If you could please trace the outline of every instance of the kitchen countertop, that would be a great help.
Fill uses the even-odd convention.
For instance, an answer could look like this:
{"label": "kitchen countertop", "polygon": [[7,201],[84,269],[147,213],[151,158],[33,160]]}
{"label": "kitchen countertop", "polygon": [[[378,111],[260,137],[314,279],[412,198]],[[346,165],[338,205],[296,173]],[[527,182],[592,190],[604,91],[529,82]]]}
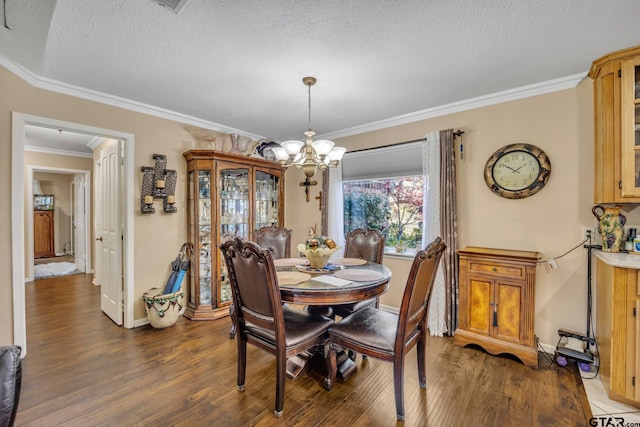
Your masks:
{"label": "kitchen countertop", "polygon": [[616,253],[604,252],[597,250],[593,252],[596,257],[604,262],[609,265],[616,267],[635,269],[640,269],[640,254]]}

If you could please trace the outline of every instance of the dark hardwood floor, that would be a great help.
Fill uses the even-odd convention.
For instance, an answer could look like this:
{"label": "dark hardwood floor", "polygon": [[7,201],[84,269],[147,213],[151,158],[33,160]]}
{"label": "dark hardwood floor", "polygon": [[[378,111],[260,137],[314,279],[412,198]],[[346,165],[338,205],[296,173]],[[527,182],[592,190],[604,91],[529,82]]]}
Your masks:
{"label": "dark hardwood floor", "polygon": [[[249,345],[246,388],[244,392],[236,391],[236,342],[228,337],[230,319],[196,322],[182,318],[173,326],[159,331],[148,326],[128,330],[117,326],[100,311],[99,289],[91,285],[91,275],[80,274],[41,280],[26,284],[28,354],[23,361],[23,385],[16,426],[242,426],[246,425],[325,426],[387,426],[396,424],[391,364],[371,359],[364,362],[358,357],[358,372],[345,382],[338,381],[330,393],[322,387],[323,372],[320,368],[312,370],[295,381],[287,380],[283,417],[277,419],[273,414],[275,393],[275,358]],[[591,415],[579,375],[540,358],[540,370],[533,370],[510,358],[491,356],[476,348],[461,348],[454,346],[451,338],[428,337],[427,350],[427,390],[418,387],[415,350],[408,355],[405,365],[405,393],[406,421],[398,425],[417,426],[586,426]]]}

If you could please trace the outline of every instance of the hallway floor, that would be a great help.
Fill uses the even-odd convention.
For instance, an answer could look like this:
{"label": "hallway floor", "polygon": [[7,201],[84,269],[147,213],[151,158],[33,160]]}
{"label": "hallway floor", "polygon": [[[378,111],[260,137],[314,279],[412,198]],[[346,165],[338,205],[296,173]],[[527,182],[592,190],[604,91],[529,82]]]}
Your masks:
{"label": "hallway floor", "polygon": [[47,263],[60,262],[69,262],[74,263],[75,259],[73,255],[65,255],[61,256],[57,256],[48,258],[43,258],[35,259],[34,261],[34,265],[47,264]]}

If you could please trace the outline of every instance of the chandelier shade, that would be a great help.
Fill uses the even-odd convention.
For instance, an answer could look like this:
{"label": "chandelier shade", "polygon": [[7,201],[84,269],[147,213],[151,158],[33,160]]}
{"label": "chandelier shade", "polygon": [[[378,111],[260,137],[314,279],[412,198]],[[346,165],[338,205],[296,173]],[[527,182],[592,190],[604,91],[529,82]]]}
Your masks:
{"label": "chandelier shade", "polygon": [[290,140],[279,143],[281,147],[275,147],[272,149],[275,156],[280,162],[283,167],[295,166],[297,170],[302,170],[308,178],[312,177],[318,169],[324,170],[328,167],[336,167],[346,151],[345,147],[336,147],[334,142],[329,140],[312,140],[315,133],[311,129],[311,86],[316,83],[315,77],[303,77],[303,83],[308,86],[308,129],[305,133],[306,137],[306,141]]}

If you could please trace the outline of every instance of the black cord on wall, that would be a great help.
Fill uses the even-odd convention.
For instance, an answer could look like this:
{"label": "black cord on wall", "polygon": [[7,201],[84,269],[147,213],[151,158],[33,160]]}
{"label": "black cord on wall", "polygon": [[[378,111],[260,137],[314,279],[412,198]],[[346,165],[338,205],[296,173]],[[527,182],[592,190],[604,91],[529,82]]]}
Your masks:
{"label": "black cord on wall", "polygon": [[7,29],[11,30],[7,23],[6,5],[6,0],[3,0],[3,7],[4,23],[4,27]]}

